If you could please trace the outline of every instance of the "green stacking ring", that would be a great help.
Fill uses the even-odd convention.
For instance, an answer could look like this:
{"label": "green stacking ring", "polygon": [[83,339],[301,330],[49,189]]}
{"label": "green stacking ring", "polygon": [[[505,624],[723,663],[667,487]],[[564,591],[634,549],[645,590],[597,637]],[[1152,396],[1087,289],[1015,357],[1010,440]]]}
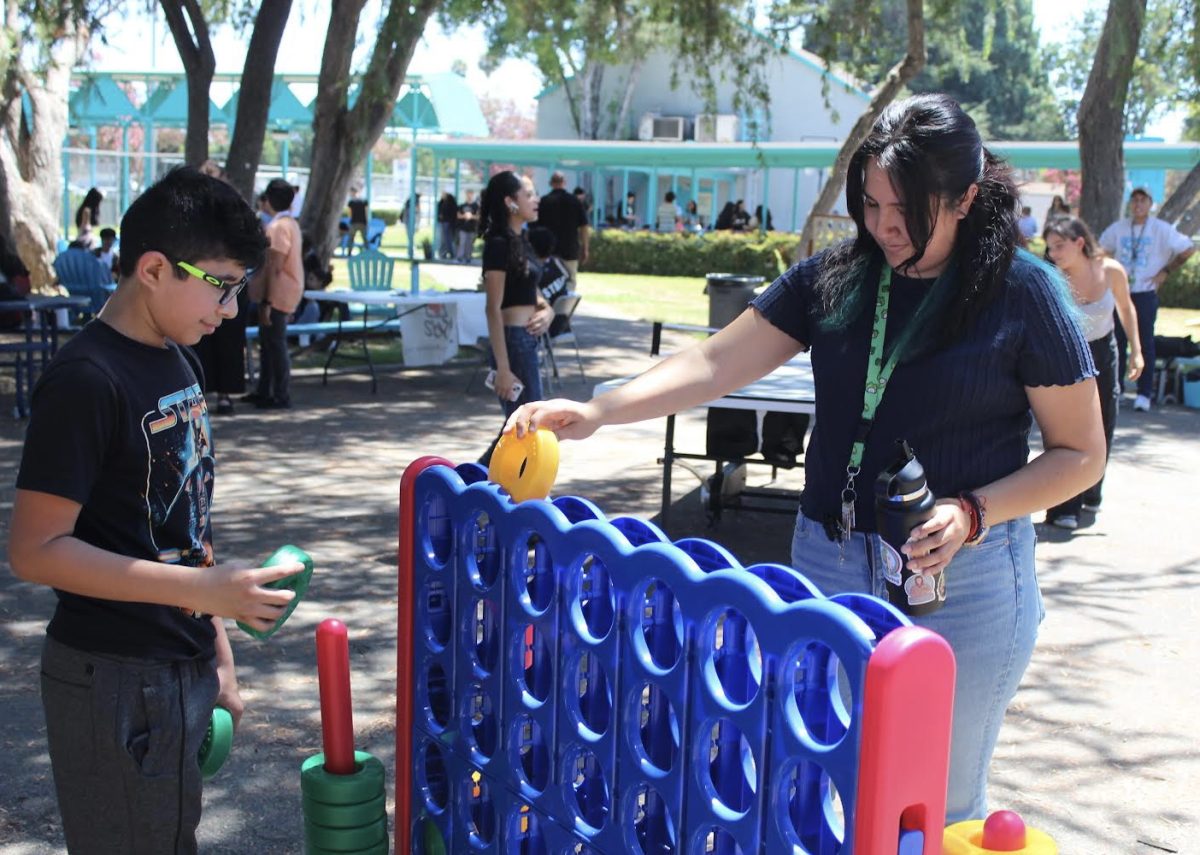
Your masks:
{"label": "green stacking ring", "polygon": [[295,596],[282,611],[272,627],[265,631],[260,631],[240,621],[237,624],[243,631],[255,638],[262,640],[270,638],[289,618],[307,592],[314,569],[313,559],[304,551],[292,545],[284,545],[264,561],[263,567],[270,567],[285,563],[301,563],[304,569],[294,574],[269,583],[263,587],[274,589],[290,589],[295,592]]}
{"label": "green stacking ring", "polygon": [[387,821],[385,816],[368,825],[355,828],[327,828],[305,821],[304,826],[305,840],[307,846],[344,852],[365,849],[387,841]]}
{"label": "green stacking ring", "polygon": [[207,780],[213,777],[222,766],[231,752],[234,733],[233,717],[227,709],[217,706],[213,710],[208,729],[198,753],[198,759],[203,779]]}
{"label": "green stacking ring", "polygon": [[301,776],[302,793],[307,799],[329,805],[358,805],[369,801],[385,792],[385,771],[382,763],[367,752],[355,751],[356,772],[349,775],[334,775],[324,769],[324,754],[319,753],[305,760],[302,765]]}
{"label": "green stacking ring", "polygon": [[357,828],[386,817],[386,798],[384,793],[380,793],[377,797],[359,804],[332,805],[314,800],[307,796],[303,797],[303,816],[308,822],[329,828]]}
{"label": "green stacking ring", "polygon": [[357,850],[335,849],[327,849],[309,844],[305,848],[306,855],[389,855],[390,843],[389,839],[385,839],[378,844]]}

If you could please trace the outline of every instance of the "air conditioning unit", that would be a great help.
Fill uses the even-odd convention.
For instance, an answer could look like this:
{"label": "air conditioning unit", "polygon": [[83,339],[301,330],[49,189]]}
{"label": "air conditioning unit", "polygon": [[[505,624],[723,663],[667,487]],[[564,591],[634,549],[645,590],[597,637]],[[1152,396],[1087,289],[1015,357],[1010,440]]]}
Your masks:
{"label": "air conditioning unit", "polygon": [[737,141],[738,129],[738,117],[733,114],[698,114],[695,118],[695,142],[725,143]]}
{"label": "air conditioning unit", "polygon": [[684,116],[664,116],[648,113],[641,117],[638,128],[638,139],[644,141],[684,141],[688,122]]}

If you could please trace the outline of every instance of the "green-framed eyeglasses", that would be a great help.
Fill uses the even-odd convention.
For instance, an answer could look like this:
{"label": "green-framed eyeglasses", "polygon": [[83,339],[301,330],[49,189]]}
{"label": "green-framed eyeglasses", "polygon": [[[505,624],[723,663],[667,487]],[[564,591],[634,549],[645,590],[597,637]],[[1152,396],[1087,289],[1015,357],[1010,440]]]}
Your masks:
{"label": "green-framed eyeglasses", "polygon": [[218,301],[220,305],[226,305],[235,299],[240,292],[245,288],[253,272],[248,269],[241,279],[234,282],[227,281],[205,271],[187,262],[177,261],[175,265],[188,274],[202,280],[219,289],[223,292]]}

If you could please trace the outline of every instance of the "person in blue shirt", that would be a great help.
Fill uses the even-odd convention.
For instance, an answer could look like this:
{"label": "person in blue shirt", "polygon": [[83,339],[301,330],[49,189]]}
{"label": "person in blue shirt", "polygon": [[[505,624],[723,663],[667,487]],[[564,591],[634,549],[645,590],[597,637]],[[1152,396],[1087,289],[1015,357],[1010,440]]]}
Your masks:
{"label": "person in blue shirt", "polygon": [[[871,485],[895,457],[896,440],[906,439],[921,461],[937,501],[931,519],[913,529],[902,549],[911,568],[929,576],[945,573],[946,606],[914,620],[946,637],[957,661],[947,818],[950,822],[985,816],[987,771],[1004,714],[1031,656],[1043,608],[1035,572],[1032,515],[1094,485],[1103,470],[1105,446],[1092,360],[1063,281],[1048,265],[1017,248],[1017,190],[1010,167],[985,148],[973,120],[947,95],[923,94],[888,106],[851,159],[846,178],[846,206],[857,227],[857,237],[791,267],[726,328],[695,346],[671,356],[631,382],[587,402],[556,400],[528,404],[515,411],[506,426],[520,434],[541,427],[581,440],[602,426],[664,416],[720,397],[768,374],[803,350],[810,353],[815,386],[815,427],[805,456],[805,479],[792,547],[792,564],[828,595],[850,590],[885,595],[885,545],[876,531]],[[883,329],[881,363],[895,364],[864,437],[860,425],[867,397],[868,356],[877,330]],[[1029,436],[1036,418],[1045,451],[1029,460]],[[856,480],[849,478],[856,437],[864,438]]]}

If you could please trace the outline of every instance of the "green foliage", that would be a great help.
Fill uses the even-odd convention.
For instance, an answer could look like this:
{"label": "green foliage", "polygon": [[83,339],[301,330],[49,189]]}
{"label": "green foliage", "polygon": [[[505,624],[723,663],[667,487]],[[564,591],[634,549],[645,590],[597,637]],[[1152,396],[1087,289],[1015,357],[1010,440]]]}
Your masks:
{"label": "green foliage", "polygon": [[[962,103],[975,120],[985,138],[1012,140],[1053,140],[1065,138],[1034,26],[1031,0],[964,0],[958,3],[932,3],[927,8],[926,44],[928,59],[923,71],[907,85],[913,93],[943,91]],[[862,80],[877,81],[904,55],[906,40],[906,3],[902,0],[833,0],[815,24],[805,29],[805,48],[823,56],[830,56],[846,66]],[[855,37],[859,28],[871,37]]]}
{"label": "green foliage", "polygon": [[593,233],[589,246],[589,257],[585,267],[590,272],[670,276],[702,276],[715,272],[760,275],[769,281],[779,275],[781,258],[785,268],[794,260],[798,242],[797,235],[781,232],[769,232],[764,236],[754,233],[713,232],[697,235],[604,229]]}
{"label": "green foliage", "polygon": [[1168,278],[1159,290],[1159,301],[1161,306],[1179,308],[1200,309],[1200,253],[1190,258],[1187,263]]}
{"label": "green foliage", "polygon": [[379,218],[388,226],[392,226],[398,222],[401,209],[397,208],[390,208],[374,206],[370,208],[370,216],[374,218]]}
{"label": "green foliage", "polygon": [[[1151,123],[1176,109],[1194,105],[1200,94],[1200,59],[1197,55],[1196,32],[1200,17],[1197,13],[1197,0],[1148,0],[1143,31],[1129,89],[1125,113],[1125,134],[1143,134]],[[1077,135],[1076,112],[1090,73],[1104,23],[1106,7],[1088,7],[1075,31],[1075,38],[1051,48],[1051,67],[1056,69],[1052,77],[1059,98],[1060,110],[1072,135]]]}

